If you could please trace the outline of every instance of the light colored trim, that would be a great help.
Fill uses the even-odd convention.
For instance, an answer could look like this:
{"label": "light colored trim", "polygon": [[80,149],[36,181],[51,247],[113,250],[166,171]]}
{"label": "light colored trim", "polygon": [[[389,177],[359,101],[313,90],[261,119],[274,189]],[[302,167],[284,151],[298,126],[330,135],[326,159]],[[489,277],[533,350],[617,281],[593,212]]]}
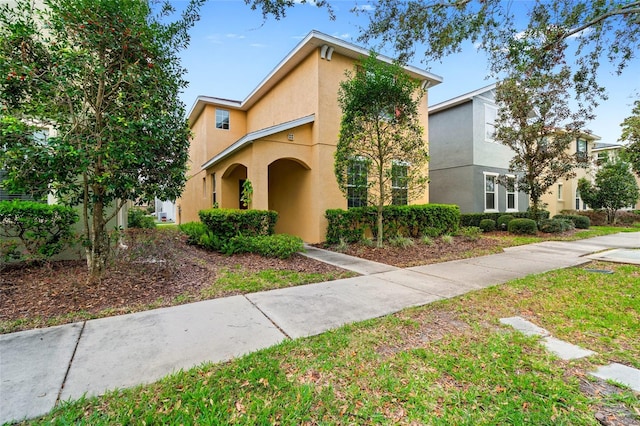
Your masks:
{"label": "light colored trim", "polygon": [[[483,211],[487,213],[499,212],[498,186],[497,178],[499,177],[499,173],[491,172],[483,172]],[[488,175],[497,179],[494,182],[494,192],[493,190],[494,198],[494,209],[486,209],[486,197],[487,193],[486,186],[486,182]]]}
{"label": "light colored trim", "polygon": [[[505,212],[518,212],[518,196],[517,179],[515,175],[504,175],[507,177],[505,178],[514,179],[514,187],[513,192],[509,191],[508,187],[505,186]],[[508,207],[508,198],[509,194],[513,194],[514,196],[514,207],[515,208],[511,209]]]}
{"label": "light colored trim", "polygon": [[202,165],[201,169],[203,170],[208,168],[248,145],[259,139],[300,126],[315,122],[315,114],[313,114],[308,116],[273,126],[253,132],[247,134],[212,158]]}
{"label": "light colored trim", "polygon": [[[193,124],[207,104],[221,105],[246,111],[250,108],[263,96],[268,92],[292,70],[314,51],[328,45],[325,59],[330,60],[333,53],[337,53],[358,60],[369,55],[369,50],[314,30],[309,33],[262,81],[247,97],[243,102],[205,96],[199,96],[189,112],[188,117],[190,124]],[[413,66],[407,65],[403,67],[411,77],[429,83],[430,88],[444,81],[442,77]],[[387,63],[393,63],[393,59],[379,54],[378,59]]]}
{"label": "light colored trim", "polygon": [[492,84],[476,90],[442,102],[429,107],[429,112],[430,114],[438,112],[458,105],[472,100],[475,97],[480,95],[484,93],[495,89],[497,82]]}

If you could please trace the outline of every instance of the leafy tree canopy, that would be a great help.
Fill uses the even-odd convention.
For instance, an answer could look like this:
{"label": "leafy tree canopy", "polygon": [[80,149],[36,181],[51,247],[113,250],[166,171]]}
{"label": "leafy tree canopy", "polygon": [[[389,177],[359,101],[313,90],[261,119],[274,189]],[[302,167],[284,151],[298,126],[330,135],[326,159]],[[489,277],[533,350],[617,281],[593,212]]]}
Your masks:
{"label": "leafy tree canopy", "polygon": [[607,210],[607,218],[609,223],[613,224],[615,221],[617,210],[634,205],[640,197],[640,193],[634,176],[630,169],[629,164],[623,161],[618,160],[611,162],[607,162],[597,171],[594,184],[583,178],[579,180],[578,187],[582,200],[591,207],[597,209],[601,208]]}
{"label": "leafy tree canopy", "polygon": [[[358,65],[353,73],[347,72],[347,80],[341,83],[338,98],[343,113],[338,144],[335,156],[335,173],[340,188],[348,198],[350,187],[361,190],[368,203],[378,207],[378,245],[382,245],[382,207],[394,201],[404,203],[423,193],[427,182],[423,169],[428,157],[419,117],[420,113],[419,106],[424,93],[418,82],[412,79],[399,65],[381,62],[373,53]],[[355,161],[364,170],[355,176],[358,180],[354,181],[350,173]],[[404,192],[400,197],[399,190]]]}
{"label": "leafy tree canopy", "polygon": [[[169,2],[159,4],[136,0],[45,0],[43,8],[37,9],[31,1],[19,0],[16,6],[0,5],[0,129],[2,136],[1,167],[7,169],[10,189],[40,193],[53,192],[63,203],[82,206],[85,229],[85,241],[90,269],[97,276],[104,268],[109,250],[106,223],[127,200],[162,198],[175,199],[183,188],[188,155],[189,133],[184,106],[177,96],[187,83],[183,78],[184,72],[177,53],[188,45],[188,30],[199,18],[197,12],[203,0],[192,0],[184,9],[180,18],[172,21],[174,10]],[[40,137],[43,129],[48,132],[48,138]]]}
{"label": "leafy tree canopy", "polygon": [[625,159],[631,163],[633,169],[638,176],[640,176],[640,100],[637,100],[634,104],[631,116],[625,119],[621,125],[622,127],[622,134],[620,140],[628,143],[624,151]]}

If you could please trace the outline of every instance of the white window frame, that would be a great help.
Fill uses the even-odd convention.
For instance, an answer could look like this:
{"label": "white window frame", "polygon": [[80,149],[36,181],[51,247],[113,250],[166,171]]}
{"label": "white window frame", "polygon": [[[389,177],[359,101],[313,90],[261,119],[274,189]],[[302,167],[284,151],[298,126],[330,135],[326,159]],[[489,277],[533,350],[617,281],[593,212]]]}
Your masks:
{"label": "white window frame", "polygon": [[[215,114],[215,123],[216,129],[223,130],[230,130],[230,114],[229,110],[221,109],[216,107]],[[226,118],[226,123],[224,122]]]}
{"label": "white window frame", "polygon": [[559,201],[563,201],[563,193],[564,187],[562,183],[559,183],[557,186],[557,200]]}
{"label": "white window frame", "polygon": [[[505,186],[505,202],[506,212],[518,212],[518,198],[517,181],[515,175],[506,175],[506,179],[513,179],[513,189],[514,190],[510,191],[508,186]],[[513,195],[514,201],[514,207],[509,209],[509,195]]]}
{"label": "white window frame", "polygon": [[[499,177],[499,173],[483,172],[484,177],[483,186],[483,200],[484,212],[499,212],[498,199],[498,189],[497,178]],[[493,193],[493,208],[487,208],[487,193]],[[493,192],[487,192],[487,182],[488,178],[491,178],[493,182]]]}
{"label": "white window frame", "polygon": [[[484,104],[484,138],[486,142],[495,142],[495,123],[497,119],[498,112],[498,108],[492,105]],[[488,118],[492,117],[491,122]],[[488,112],[491,111],[491,113]]]}
{"label": "white window frame", "polygon": [[358,197],[355,191],[358,187],[352,180],[354,176],[352,174],[357,164],[357,173],[362,173],[363,169],[364,169],[363,177],[365,181],[368,181],[367,161],[366,158],[358,156],[350,159],[350,163],[347,168],[347,208],[360,207],[366,207],[368,202],[368,192],[365,186],[363,197]]}
{"label": "white window frame", "polygon": [[[393,160],[392,165],[392,199],[393,197],[392,204],[395,205],[408,205],[409,201],[408,187],[408,183],[406,181],[408,174],[409,163],[405,161]],[[404,176],[405,180],[405,186],[398,186],[398,176],[394,176],[393,170],[398,170],[393,167],[399,167],[404,168],[405,172]],[[400,204],[395,203],[396,199],[393,195],[395,191],[404,191],[403,198],[404,203]]]}

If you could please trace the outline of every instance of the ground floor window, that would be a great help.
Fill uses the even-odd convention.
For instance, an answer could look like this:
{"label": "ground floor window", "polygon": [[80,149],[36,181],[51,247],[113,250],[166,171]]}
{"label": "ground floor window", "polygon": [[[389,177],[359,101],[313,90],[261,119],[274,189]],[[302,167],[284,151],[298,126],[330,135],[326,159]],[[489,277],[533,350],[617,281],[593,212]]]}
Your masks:
{"label": "ground floor window", "polygon": [[484,175],[484,193],[485,207],[485,211],[497,211],[497,180],[498,174],[486,173]]}
{"label": "ground floor window", "polygon": [[407,180],[408,165],[403,162],[395,162],[392,165],[392,205],[408,205],[408,178]]}
{"label": "ground floor window", "polygon": [[506,211],[518,211],[517,198],[517,185],[516,180],[514,176],[507,176],[505,184],[506,196]]}
{"label": "ground floor window", "polygon": [[347,172],[347,198],[348,208],[357,207],[363,207],[367,205],[367,181],[368,177],[367,172],[367,164],[365,159],[361,158],[354,158],[349,161]]}

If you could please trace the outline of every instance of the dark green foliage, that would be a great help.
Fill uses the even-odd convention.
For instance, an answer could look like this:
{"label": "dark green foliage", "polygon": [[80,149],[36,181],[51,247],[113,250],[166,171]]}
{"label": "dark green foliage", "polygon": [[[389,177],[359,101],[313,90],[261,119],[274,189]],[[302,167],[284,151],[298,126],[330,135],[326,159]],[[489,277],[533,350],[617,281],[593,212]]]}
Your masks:
{"label": "dark green foliage", "polygon": [[461,227],[459,230],[458,234],[466,239],[471,241],[475,241],[479,239],[482,233],[482,229],[479,227]]}
{"label": "dark green foliage", "polygon": [[41,261],[46,260],[60,252],[72,242],[74,235],[72,228],[73,224],[78,220],[78,215],[72,208],[58,205],[49,205],[35,202],[14,200],[0,202],[0,235],[4,238],[18,239],[26,251],[18,256],[18,246],[9,242],[3,243],[3,257],[18,258],[33,261]]}
{"label": "dark green foliage", "polygon": [[509,222],[514,219],[514,216],[509,214],[510,215],[503,215],[499,216],[496,222],[497,229],[502,230],[507,230]]}
{"label": "dark green foliage", "polygon": [[283,259],[289,258],[294,254],[305,250],[302,239],[296,236],[283,234],[273,235],[249,236],[239,235],[232,238],[222,247],[221,251],[228,255],[240,253],[256,253],[266,257],[273,257]]}
{"label": "dark green foliage", "polygon": [[128,228],[138,228],[151,229],[156,227],[154,217],[147,215],[145,210],[138,208],[133,207],[128,210]]}
{"label": "dark green foliage", "polygon": [[210,209],[200,211],[199,216],[202,223],[215,235],[223,241],[228,241],[232,238],[238,235],[250,236],[271,235],[274,233],[274,229],[277,219],[277,212],[273,211],[255,210],[223,209]]}
{"label": "dark green foliage", "polygon": [[479,228],[484,232],[491,232],[495,230],[496,228],[496,221],[492,219],[482,219],[479,224]]}
{"label": "dark green foliage", "polygon": [[[460,226],[480,226],[480,222],[484,219],[489,219],[493,220],[497,222],[500,217],[504,215],[504,213],[467,213],[461,214],[460,221]],[[530,212],[514,212],[508,214],[516,218],[530,218]],[[549,218],[549,211],[539,210],[538,213],[540,220]]]}
{"label": "dark green foliage", "polygon": [[537,226],[536,221],[531,219],[517,218],[512,220],[508,224],[508,231],[513,234],[519,234],[536,235],[537,231]]}
{"label": "dark green foliage", "polygon": [[575,228],[580,229],[589,229],[591,222],[589,217],[580,215],[557,215],[552,218],[555,219],[563,219],[570,220],[573,224]]}
{"label": "dark green foliage", "polygon": [[557,216],[552,219],[546,219],[539,222],[539,231],[546,233],[560,233],[569,231],[575,229],[574,223],[569,219],[557,218]]}
{"label": "dark green foliage", "polygon": [[208,229],[206,225],[201,222],[188,222],[179,226],[180,230],[187,235],[187,242],[190,244],[199,246],[208,250],[217,251],[222,249],[224,242],[210,230]]}
{"label": "dark green foliage", "polygon": [[[457,232],[460,216],[459,207],[454,205],[428,204],[426,205],[398,206],[385,206],[383,210],[383,221],[385,238],[391,238],[400,235],[418,238],[424,235],[437,236],[447,233]],[[377,234],[377,215],[375,207],[363,207],[346,210],[336,209],[328,210],[325,214],[328,220],[326,243],[331,244],[339,244],[341,237],[344,242],[355,242],[361,240],[368,229],[375,238]]]}

